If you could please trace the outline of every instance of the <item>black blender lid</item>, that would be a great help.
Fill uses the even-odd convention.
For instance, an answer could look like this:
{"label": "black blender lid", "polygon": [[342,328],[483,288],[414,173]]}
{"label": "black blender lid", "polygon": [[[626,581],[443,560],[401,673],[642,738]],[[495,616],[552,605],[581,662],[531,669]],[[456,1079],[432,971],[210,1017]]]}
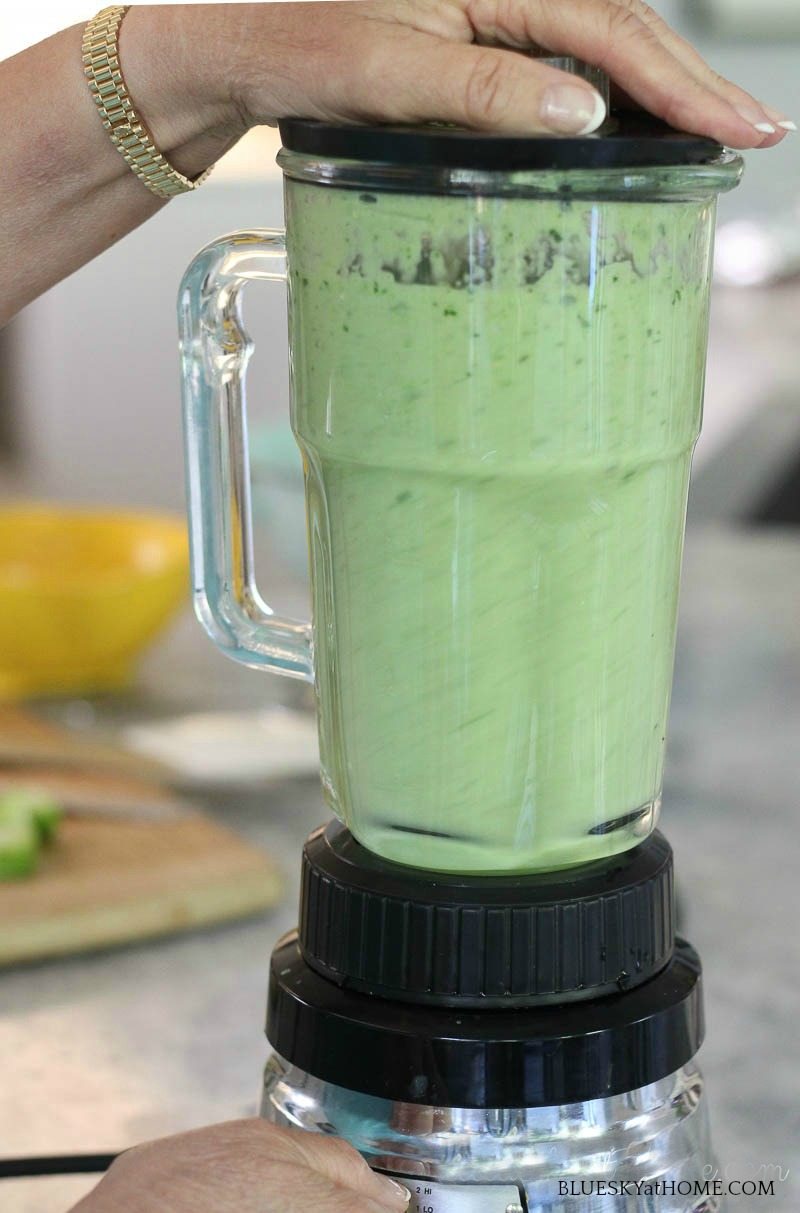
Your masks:
{"label": "black blender lid", "polygon": [[284,118],[278,122],[283,145],[287,150],[315,157],[367,162],[374,164],[503,171],[635,168],[708,164],[718,158],[725,149],[713,139],[677,131],[650,115],[624,112],[611,120],[607,131],[585,136],[521,136],[476,132],[444,125],[342,125],[297,118]]}

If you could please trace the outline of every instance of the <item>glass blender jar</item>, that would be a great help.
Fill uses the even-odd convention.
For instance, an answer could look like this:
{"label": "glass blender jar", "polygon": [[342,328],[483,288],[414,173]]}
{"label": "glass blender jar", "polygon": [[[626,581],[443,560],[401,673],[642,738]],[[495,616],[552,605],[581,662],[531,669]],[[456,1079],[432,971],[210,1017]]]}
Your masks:
{"label": "glass blender jar", "polygon": [[[586,138],[507,138],[440,128],[362,128],[292,120],[281,124],[287,232],[240,232],[203,249],[185,274],[180,301],[195,600],[199,616],[216,642],[238,661],[315,682],[323,786],[330,807],[368,850],[395,862],[445,872],[544,872],[619,854],[648,836],[657,823],[674,653],[678,587],[690,461],[700,427],[715,198],[738,182],[742,161],[711,142],[644,122]],[[265,604],[256,587],[252,560],[243,375],[252,346],[240,319],[241,288],[253,279],[286,280],[289,292],[292,425],[304,459],[313,624],[280,620]]]}
{"label": "glass blender jar", "polygon": [[[699,958],[675,933],[671,849],[655,827],[659,807],[689,467],[700,424],[716,195],[737,183],[742,162],[713,143],[641,120],[586,138],[509,138],[441,128],[371,128],[282,121],[287,231],[240,232],[206,247],[185,273],[180,302],[195,605],[211,637],[236,660],[315,683],[325,797],[338,819],[305,843],[299,929],[278,942],[272,956],[262,1114],[272,1121],[347,1138],[373,1166],[404,1180],[416,1213],[714,1213],[724,1207],[709,1138],[704,1085],[694,1059],[704,1034]],[[252,345],[242,326],[241,290],[254,278],[288,282],[292,425],[304,459],[313,623],[277,618],[256,589],[252,554],[243,377]]]}

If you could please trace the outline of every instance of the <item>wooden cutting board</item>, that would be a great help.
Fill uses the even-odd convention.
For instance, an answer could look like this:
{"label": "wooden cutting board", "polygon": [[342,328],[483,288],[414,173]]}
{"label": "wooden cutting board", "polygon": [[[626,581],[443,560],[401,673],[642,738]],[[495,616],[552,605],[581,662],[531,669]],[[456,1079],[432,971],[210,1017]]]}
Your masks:
{"label": "wooden cutting board", "polygon": [[137,778],[164,779],[169,773],[164,767],[150,759],[131,753],[100,740],[68,729],[36,716],[32,712],[0,703],[0,764],[14,768],[21,765],[44,767],[54,765],[87,771],[100,771]]}
{"label": "wooden cutting board", "polygon": [[0,883],[0,964],[37,960],[178,932],[260,912],[277,902],[282,892],[281,872],[269,856],[246,843],[207,816],[181,807],[171,820],[131,820],[93,815],[67,815],[59,826],[55,840],[42,851],[40,866],[35,875],[18,881]]}

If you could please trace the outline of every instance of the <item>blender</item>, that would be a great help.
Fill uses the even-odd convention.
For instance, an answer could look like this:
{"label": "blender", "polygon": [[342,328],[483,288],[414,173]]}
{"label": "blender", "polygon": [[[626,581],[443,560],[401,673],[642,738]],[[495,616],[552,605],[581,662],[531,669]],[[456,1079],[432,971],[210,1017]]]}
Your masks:
{"label": "blender", "polygon": [[[185,274],[179,297],[195,605],[215,643],[240,662],[314,683],[323,788],[335,820],[305,844],[299,930],[277,943],[271,965],[263,1114],[273,1121],[346,1137],[372,1164],[410,1187],[414,1213],[620,1213],[637,1209],[700,1213],[724,1208],[709,1138],[703,1079],[694,1059],[704,1034],[699,959],[675,933],[671,848],[657,829],[675,640],[678,586],[691,454],[700,429],[715,199],[738,182],[742,161],[709,140],[672,131],[649,118],[618,117],[596,136],[520,138],[429,127],[341,126],[295,119],[280,122],[287,231],[237,232],[202,249]],[[256,588],[251,535],[244,374],[253,345],[242,324],[241,289],[256,278],[288,286],[292,426],[304,460],[313,624],[277,617]]]}

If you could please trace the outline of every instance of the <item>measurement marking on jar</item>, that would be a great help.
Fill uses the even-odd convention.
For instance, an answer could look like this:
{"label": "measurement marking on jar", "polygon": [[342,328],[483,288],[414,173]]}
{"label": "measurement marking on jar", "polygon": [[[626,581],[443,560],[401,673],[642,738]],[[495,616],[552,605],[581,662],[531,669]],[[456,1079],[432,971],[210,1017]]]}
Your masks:
{"label": "measurement marking on jar", "polygon": [[409,1213],[528,1213],[523,1186],[511,1184],[444,1184],[432,1180],[396,1174],[397,1178],[411,1190],[412,1197]]}

